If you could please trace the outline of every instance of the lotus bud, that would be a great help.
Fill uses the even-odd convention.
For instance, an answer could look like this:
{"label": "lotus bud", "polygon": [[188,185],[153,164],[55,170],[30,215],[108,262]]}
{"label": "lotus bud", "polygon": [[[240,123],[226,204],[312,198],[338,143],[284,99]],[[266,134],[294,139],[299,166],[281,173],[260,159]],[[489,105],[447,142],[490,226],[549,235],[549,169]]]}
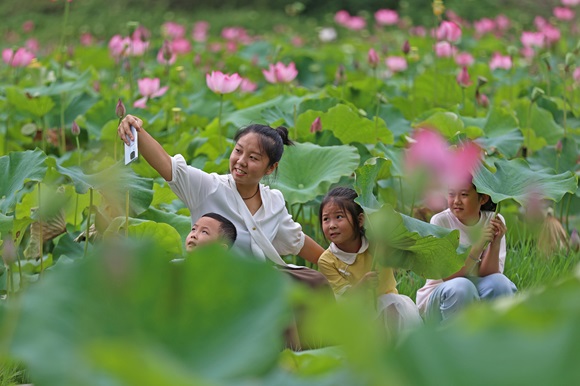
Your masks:
{"label": "lotus bud", "polygon": [[531,94],[531,99],[532,103],[536,102],[537,100],[545,94],[544,90],[540,89],[542,88],[534,87]]}
{"label": "lotus bud", "polygon": [[119,97],[116,107],[116,111],[115,109],[116,114],[119,119],[123,119],[126,113],[126,109],[120,98]]}
{"label": "lotus bud", "polygon": [[313,133],[319,132],[323,130],[322,129],[321,121],[320,117],[317,117],[312,123],[311,125],[310,132]]}
{"label": "lotus bud", "polygon": [[482,107],[487,108],[489,105],[489,101],[488,97],[484,94],[479,92],[480,91],[476,91],[476,102]]}
{"label": "lotus bud", "polygon": [[410,44],[408,40],[406,40],[403,45],[402,48],[402,52],[406,55],[408,55],[411,50]]}
{"label": "lotus bud", "polygon": [[374,69],[376,68],[379,62],[379,57],[376,51],[372,48],[368,50],[368,62],[370,67]]}
{"label": "lotus bud", "polygon": [[78,136],[80,133],[80,128],[76,122],[77,121],[73,121],[71,128],[71,131],[74,136]]}
{"label": "lotus bud", "polygon": [[576,252],[579,251],[580,247],[580,236],[577,230],[575,229],[574,229],[571,234],[570,238],[569,243],[571,249]]}
{"label": "lotus bud", "polygon": [[173,55],[173,51],[171,46],[168,41],[164,41],[161,48],[162,52],[162,56],[165,61],[168,62],[170,61]]}
{"label": "lotus bud", "polygon": [[12,264],[16,261],[16,251],[14,243],[12,239],[12,237],[5,237],[3,245],[2,258],[6,266],[10,266]]}
{"label": "lotus bud", "polygon": [[562,151],[563,147],[562,140],[559,140],[555,146],[555,149],[558,154],[560,154]]}
{"label": "lotus bud", "polygon": [[466,66],[463,66],[462,70],[461,71],[458,75],[456,79],[458,84],[462,87],[467,87],[471,85],[472,83]]}

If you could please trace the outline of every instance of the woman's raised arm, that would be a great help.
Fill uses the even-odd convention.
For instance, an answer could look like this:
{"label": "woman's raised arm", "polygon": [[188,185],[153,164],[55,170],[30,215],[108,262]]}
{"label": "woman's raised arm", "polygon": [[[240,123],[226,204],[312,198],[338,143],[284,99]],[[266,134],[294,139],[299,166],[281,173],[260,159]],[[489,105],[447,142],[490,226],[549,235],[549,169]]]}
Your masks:
{"label": "woman's raised arm", "polygon": [[172,166],[171,157],[153,137],[143,129],[143,121],[139,118],[128,114],[121,122],[118,127],[118,135],[126,144],[130,144],[127,136],[132,140],[131,126],[133,126],[139,134],[138,137],[138,146],[139,152],[152,167],[167,181],[172,181]]}

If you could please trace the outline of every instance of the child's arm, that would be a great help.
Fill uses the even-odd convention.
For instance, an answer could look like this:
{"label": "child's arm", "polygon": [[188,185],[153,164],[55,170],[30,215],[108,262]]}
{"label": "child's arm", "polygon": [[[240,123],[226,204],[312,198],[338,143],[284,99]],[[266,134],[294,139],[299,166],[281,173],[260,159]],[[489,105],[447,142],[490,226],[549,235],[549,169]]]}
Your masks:
{"label": "child's arm", "polygon": [[143,121],[137,117],[128,114],[120,123],[118,129],[118,135],[126,144],[130,144],[126,137],[128,135],[131,140],[133,139],[131,132],[131,126],[133,126],[138,133],[139,131],[138,146],[139,152],[152,167],[167,181],[172,181],[172,164],[171,157],[155,139],[142,128]]}

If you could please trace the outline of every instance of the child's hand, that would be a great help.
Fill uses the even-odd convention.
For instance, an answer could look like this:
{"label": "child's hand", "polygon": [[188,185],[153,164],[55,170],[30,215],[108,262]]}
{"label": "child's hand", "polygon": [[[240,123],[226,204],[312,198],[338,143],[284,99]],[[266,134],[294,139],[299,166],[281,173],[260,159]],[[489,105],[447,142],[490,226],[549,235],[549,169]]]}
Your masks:
{"label": "child's hand", "polygon": [[378,276],[377,272],[373,271],[370,271],[363,276],[357,285],[359,287],[372,288],[376,288],[378,285]]}
{"label": "child's hand", "polygon": [[494,243],[499,243],[505,234],[507,230],[506,226],[501,220],[499,217],[494,217],[490,222],[489,226],[490,225],[493,233],[493,237],[491,241],[489,242]]}
{"label": "child's hand", "polygon": [[[123,118],[118,127],[118,134],[121,140],[123,140],[129,146],[130,141],[134,139],[131,130],[131,126],[133,126],[137,132],[141,132],[142,128],[143,121],[137,117],[128,114]],[[128,135],[129,139],[126,139]]]}

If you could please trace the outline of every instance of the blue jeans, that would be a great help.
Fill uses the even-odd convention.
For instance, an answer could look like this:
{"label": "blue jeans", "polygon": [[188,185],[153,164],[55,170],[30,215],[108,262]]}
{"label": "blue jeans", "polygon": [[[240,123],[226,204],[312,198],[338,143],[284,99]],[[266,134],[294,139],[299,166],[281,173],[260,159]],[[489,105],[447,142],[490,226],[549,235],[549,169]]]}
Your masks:
{"label": "blue jeans", "polygon": [[518,291],[515,284],[508,279],[505,275],[498,273],[482,277],[460,277],[449,280],[439,284],[431,294],[429,298],[426,310],[426,320],[433,321],[439,322],[447,319],[474,301],[493,299],[502,296],[511,295]]}

